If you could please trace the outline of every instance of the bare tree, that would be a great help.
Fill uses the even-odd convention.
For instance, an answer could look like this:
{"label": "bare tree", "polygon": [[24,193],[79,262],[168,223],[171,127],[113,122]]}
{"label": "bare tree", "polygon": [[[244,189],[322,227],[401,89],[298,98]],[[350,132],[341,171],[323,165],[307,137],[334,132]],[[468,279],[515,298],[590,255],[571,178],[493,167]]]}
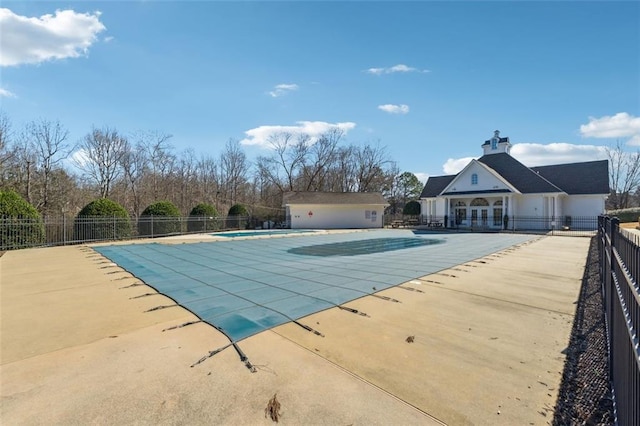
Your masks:
{"label": "bare tree", "polygon": [[297,179],[302,173],[309,149],[310,141],[310,137],[305,134],[295,134],[288,132],[280,132],[271,135],[268,141],[274,153],[270,156],[262,156],[257,159],[258,174],[268,182],[277,186],[281,192],[298,190]]}
{"label": "bare tree", "polygon": [[382,192],[386,186],[390,185],[389,181],[390,175],[386,174],[384,168],[393,164],[387,157],[386,149],[378,144],[377,146],[366,145],[360,149],[355,148],[355,155],[357,188],[358,192]]}
{"label": "bare tree", "polygon": [[2,111],[0,111],[0,173],[1,173],[6,162],[11,159],[13,155],[10,151],[11,125],[10,121],[7,115]]}
{"label": "bare tree", "polygon": [[181,210],[185,212],[190,211],[194,204],[194,202],[197,198],[196,192],[197,188],[196,182],[197,180],[197,167],[195,157],[195,152],[191,147],[181,152],[177,162],[176,171],[176,176],[180,190],[179,191],[179,201],[176,203]]}
{"label": "bare tree", "polygon": [[61,167],[61,162],[68,157],[71,150],[71,146],[67,142],[69,132],[63,127],[59,121],[53,122],[43,119],[28,123],[25,132],[25,136],[29,149],[32,149],[35,156],[35,168],[40,178],[39,184],[41,195],[38,205],[41,211],[47,212],[50,207],[51,188],[53,172]]}
{"label": "bare tree", "polygon": [[220,189],[218,179],[217,181],[218,166],[216,161],[212,156],[204,155],[200,157],[196,166],[198,178],[198,182],[201,188],[201,192],[203,201],[215,205],[216,209],[218,209],[218,197]]}
{"label": "bare tree", "polygon": [[606,151],[609,162],[609,172],[611,193],[608,202],[610,208],[615,209],[622,209],[630,207],[630,202],[634,193],[640,186],[640,150],[633,153],[625,152],[618,140],[615,147],[607,147]]}
{"label": "bare tree", "polygon": [[140,215],[142,208],[141,201],[142,197],[140,185],[141,181],[148,170],[148,163],[147,152],[142,142],[139,139],[135,146],[127,141],[121,161],[121,165],[127,188],[131,191],[132,204],[131,209],[135,218]]}
{"label": "bare tree", "polygon": [[230,139],[227,143],[223,152],[220,157],[220,179],[224,199],[231,205],[237,203],[239,194],[241,187],[247,183],[247,176],[249,168],[249,163],[237,140]]}
{"label": "bare tree", "polygon": [[106,127],[102,129],[94,128],[83,140],[79,145],[80,151],[79,155],[74,158],[74,162],[78,168],[88,174],[89,178],[98,185],[100,197],[107,198],[114,182],[122,173],[121,163],[127,148],[127,141],[124,137],[120,136],[116,130]]}
{"label": "bare tree", "polygon": [[303,172],[303,181],[305,186],[304,190],[309,191],[323,191],[327,190],[325,179],[330,169],[330,167],[336,159],[336,154],[338,149],[338,145],[344,133],[341,129],[335,128],[322,134],[308,149],[308,159],[304,160],[305,166]]}
{"label": "bare tree", "polygon": [[175,156],[173,152],[173,147],[169,142],[173,135],[166,134],[159,132],[147,132],[140,135],[142,143],[146,150],[149,163],[149,170],[151,182],[151,196],[156,201],[167,196],[169,187],[168,182],[173,171],[175,162]]}
{"label": "bare tree", "polygon": [[35,205],[35,201],[33,195],[33,191],[35,172],[35,165],[38,161],[34,150],[23,132],[14,142],[5,168],[3,172],[9,182],[7,186],[11,187],[21,193],[29,203]]}
{"label": "bare tree", "polygon": [[344,192],[356,192],[356,168],[355,157],[356,147],[354,146],[340,147],[336,152],[334,164],[332,165],[328,174],[327,175],[327,191]]}

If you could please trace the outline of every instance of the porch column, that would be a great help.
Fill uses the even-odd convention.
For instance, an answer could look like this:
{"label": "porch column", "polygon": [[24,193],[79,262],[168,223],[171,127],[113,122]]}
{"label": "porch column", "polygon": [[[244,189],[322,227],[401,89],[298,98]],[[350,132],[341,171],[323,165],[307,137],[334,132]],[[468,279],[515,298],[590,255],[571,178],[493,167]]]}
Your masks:
{"label": "porch column", "polygon": [[445,228],[449,226],[448,222],[450,221],[450,201],[448,197],[446,197],[444,198],[445,204],[444,215],[445,215],[447,219],[447,223],[444,224]]}

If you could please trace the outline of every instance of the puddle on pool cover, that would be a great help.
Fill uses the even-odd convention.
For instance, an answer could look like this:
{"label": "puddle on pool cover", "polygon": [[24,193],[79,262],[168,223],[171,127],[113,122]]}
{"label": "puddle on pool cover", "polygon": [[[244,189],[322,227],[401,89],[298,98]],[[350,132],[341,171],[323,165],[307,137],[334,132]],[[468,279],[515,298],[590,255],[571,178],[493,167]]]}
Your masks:
{"label": "puddle on pool cover", "polygon": [[307,246],[289,249],[287,253],[303,255],[329,257],[330,256],[351,256],[384,252],[437,244],[445,242],[443,240],[420,238],[380,238],[372,239]]}

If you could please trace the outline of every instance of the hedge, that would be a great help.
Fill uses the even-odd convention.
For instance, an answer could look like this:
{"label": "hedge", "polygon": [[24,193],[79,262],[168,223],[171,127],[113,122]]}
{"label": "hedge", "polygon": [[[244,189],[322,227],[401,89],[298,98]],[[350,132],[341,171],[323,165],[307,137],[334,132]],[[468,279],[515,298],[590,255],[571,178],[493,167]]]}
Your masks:
{"label": "hedge", "polygon": [[201,203],[192,208],[190,213],[187,228],[188,232],[204,232],[219,229],[217,216],[218,216],[216,208],[209,204]]}
{"label": "hedge", "polygon": [[0,230],[0,247],[3,249],[14,249],[24,247],[28,247],[43,244],[45,241],[45,233],[44,224],[40,215],[36,209],[16,192],[12,190],[0,191],[0,219],[3,225]]}
{"label": "hedge", "polygon": [[154,236],[167,235],[181,232],[180,211],[174,204],[168,201],[161,201],[150,205],[142,212],[138,222],[138,231],[140,236]]}
{"label": "hedge", "polygon": [[132,228],[130,218],[125,208],[118,203],[109,199],[102,198],[93,201],[84,206],[74,220],[74,240],[105,240],[112,239],[116,240],[130,238],[132,234]]}

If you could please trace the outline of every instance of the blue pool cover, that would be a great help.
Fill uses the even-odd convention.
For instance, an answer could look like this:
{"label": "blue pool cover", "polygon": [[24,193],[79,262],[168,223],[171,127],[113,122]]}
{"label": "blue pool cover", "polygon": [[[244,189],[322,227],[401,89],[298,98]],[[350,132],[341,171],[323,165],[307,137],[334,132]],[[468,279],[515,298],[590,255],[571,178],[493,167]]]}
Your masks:
{"label": "blue pool cover", "polygon": [[218,241],[188,244],[161,244],[157,243],[101,246],[94,249],[164,295],[169,297],[227,335],[233,343],[259,332],[391,287],[495,252],[529,240],[532,236],[499,234],[416,234],[407,230],[379,230],[362,232],[320,234],[285,237]]}

